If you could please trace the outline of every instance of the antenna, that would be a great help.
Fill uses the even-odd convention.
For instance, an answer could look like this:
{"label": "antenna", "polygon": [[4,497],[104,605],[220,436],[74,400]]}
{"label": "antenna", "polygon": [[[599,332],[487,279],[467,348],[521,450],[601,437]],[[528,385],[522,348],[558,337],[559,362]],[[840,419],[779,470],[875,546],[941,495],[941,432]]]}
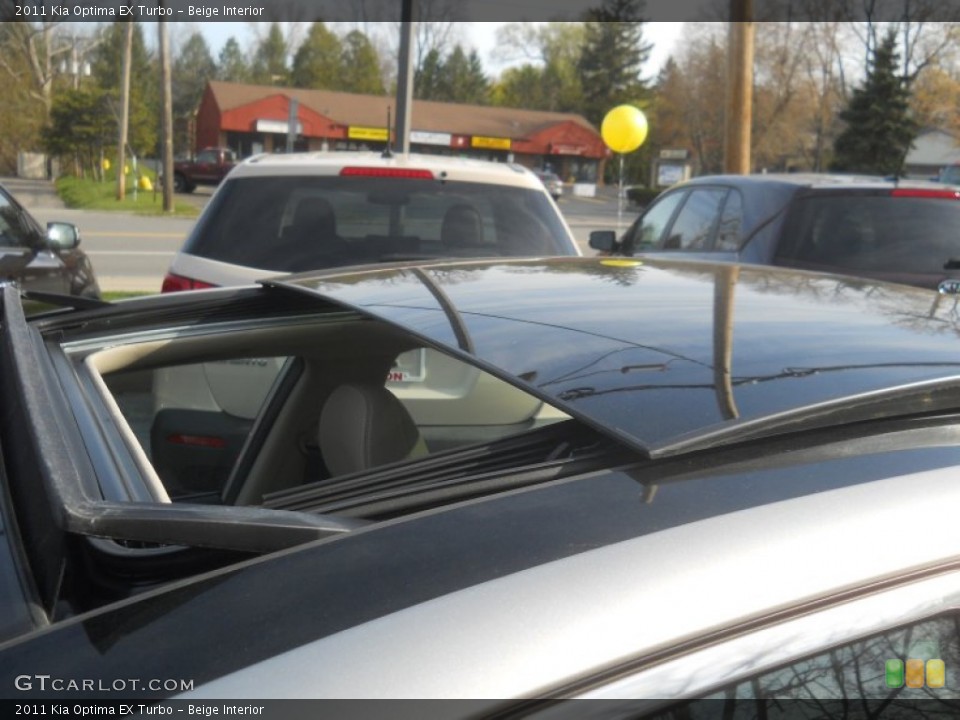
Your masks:
{"label": "antenna", "polygon": [[392,144],[391,140],[392,136],[391,115],[391,108],[388,104],[387,109],[387,134],[386,145],[381,157],[385,159],[393,158]]}

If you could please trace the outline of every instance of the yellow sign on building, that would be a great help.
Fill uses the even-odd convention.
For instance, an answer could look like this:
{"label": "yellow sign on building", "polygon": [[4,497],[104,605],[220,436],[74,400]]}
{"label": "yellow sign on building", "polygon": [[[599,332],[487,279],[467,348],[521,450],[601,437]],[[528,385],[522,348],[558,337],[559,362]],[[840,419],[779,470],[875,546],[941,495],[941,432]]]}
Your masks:
{"label": "yellow sign on building", "polygon": [[508,150],[511,148],[511,140],[507,138],[484,137],[480,136],[473,136],[471,139],[471,147],[478,148]]}
{"label": "yellow sign on building", "polygon": [[388,141],[388,130],[384,128],[363,127],[357,126],[350,126],[348,129],[348,138],[354,140],[383,141]]}

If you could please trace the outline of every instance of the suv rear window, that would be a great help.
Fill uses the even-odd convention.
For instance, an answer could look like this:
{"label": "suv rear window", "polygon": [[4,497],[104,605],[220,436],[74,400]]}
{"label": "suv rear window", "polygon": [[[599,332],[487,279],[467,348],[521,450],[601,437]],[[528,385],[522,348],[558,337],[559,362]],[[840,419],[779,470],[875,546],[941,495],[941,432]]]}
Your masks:
{"label": "suv rear window", "polygon": [[232,179],[225,184],[200,222],[185,247],[186,252],[220,261],[274,271],[298,271],[348,265],[445,256],[464,257],[547,255],[571,255],[574,251],[566,231],[547,195],[537,190],[477,183],[456,183],[403,178],[285,176]]}
{"label": "suv rear window", "polygon": [[950,199],[899,197],[888,195],[814,195],[799,200],[777,255],[778,263],[814,268],[896,277],[910,274],[943,277],[946,264],[952,259],[960,259],[960,202]]}

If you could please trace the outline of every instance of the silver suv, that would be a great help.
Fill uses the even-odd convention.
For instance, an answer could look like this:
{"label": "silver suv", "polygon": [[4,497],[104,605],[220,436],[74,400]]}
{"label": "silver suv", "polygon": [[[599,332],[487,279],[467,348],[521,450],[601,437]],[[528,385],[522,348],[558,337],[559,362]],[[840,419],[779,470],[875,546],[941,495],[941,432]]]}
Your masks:
{"label": "silver suv", "polygon": [[186,243],[175,258],[163,285],[163,292],[251,282],[270,275],[353,265],[444,257],[559,256],[580,254],[573,236],[540,180],[530,171],[518,165],[424,155],[383,156],[375,153],[340,152],[257,156],[246,161],[233,170],[211,200]]}

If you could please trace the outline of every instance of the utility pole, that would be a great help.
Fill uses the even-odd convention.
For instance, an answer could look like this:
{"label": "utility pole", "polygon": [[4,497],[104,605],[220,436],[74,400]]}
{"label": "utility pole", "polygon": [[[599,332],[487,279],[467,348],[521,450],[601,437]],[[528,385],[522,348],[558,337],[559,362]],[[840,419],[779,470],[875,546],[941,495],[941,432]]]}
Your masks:
{"label": "utility pole", "polygon": [[[161,71],[162,109],[162,168],[163,186],[162,191],[164,212],[172,213],[174,209],[173,184],[173,141],[172,80],[167,21],[161,18],[158,22],[158,36]],[[159,7],[163,9],[165,0],[158,0]]]}
{"label": "utility pole", "polygon": [[125,27],[125,32],[121,95],[121,116],[120,120],[117,156],[117,186],[116,199],[122,201],[125,197],[125,175],[124,171],[126,159],[126,147],[128,140],[130,81],[132,54],[133,22],[128,20]]}
{"label": "utility pole", "polygon": [[751,157],[750,153],[751,137],[753,74],[754,43],[753,0],[730,0],[730,19],[728,37],[727,103],[725,117],[724,170],[730,174],[749,174],[751,169]]}
{"label": "utility pole", "polygon": [[418,3],[413,0],[402,0],[401,15],[399,62],[397,87],[396,138],[396,150],[401,154],[409,153],[409,136],[411,127],[413,87],[413,69],[412,65],[413,47],[413,38],[416,25],[415,21],[418,14]]}

